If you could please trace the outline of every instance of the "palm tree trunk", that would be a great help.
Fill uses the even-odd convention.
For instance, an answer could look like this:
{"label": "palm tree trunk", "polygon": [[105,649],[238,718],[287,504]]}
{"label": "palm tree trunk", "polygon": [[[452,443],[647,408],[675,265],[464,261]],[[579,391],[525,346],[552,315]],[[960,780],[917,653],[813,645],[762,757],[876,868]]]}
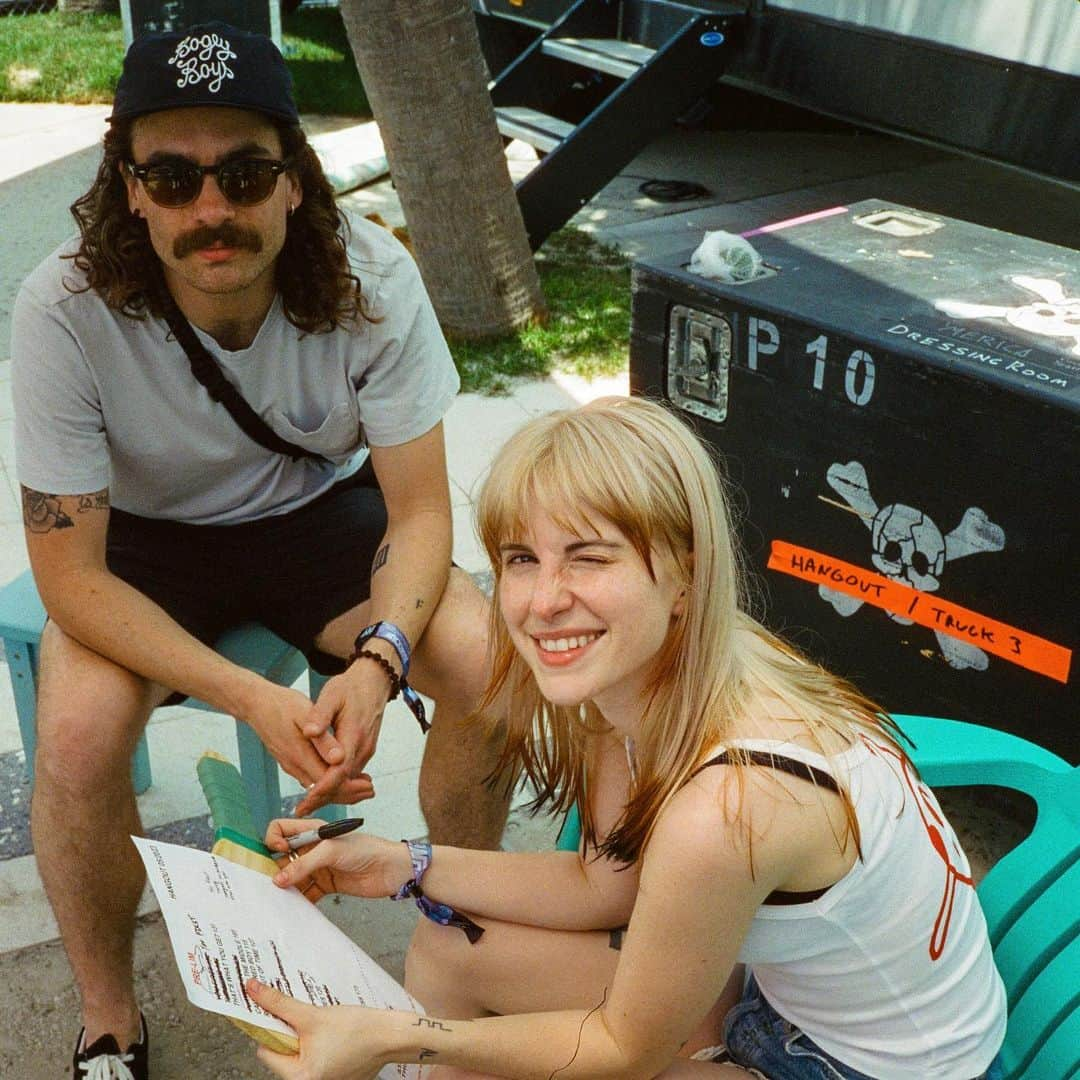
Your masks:
{"label": "palm tree trunk", "polygon": [[421,272],[444,330],[454,336],[479,338],[503,335],[544,314],[544,302],[487,88],[488,72],[481,52],[474,17],[467,0],[341,0],[340,9],[360,74],[380,130]]}

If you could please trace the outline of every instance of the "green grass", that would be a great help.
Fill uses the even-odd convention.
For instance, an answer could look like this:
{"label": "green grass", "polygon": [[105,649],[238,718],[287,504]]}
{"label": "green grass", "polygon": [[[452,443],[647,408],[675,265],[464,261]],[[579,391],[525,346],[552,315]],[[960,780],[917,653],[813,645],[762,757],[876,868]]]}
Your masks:
{"label": "green grass", "polygon": [[[0,100],[10,102],[110,103],[122,67],[123,37],[119,15],[89,15],[55,12],[42,14],[0,16]],[[301,112],[370,117],[370,109],[354,64],[340,15],[336,9],[300,11],[285,18],[283,25],[283,49],[294,80],[297,104]]]}
{"label": "green grass", "polygon": [[630,269],[628,261],[615,250],[602,246],[580,230],[566,228],[550,236],[537,257],[537,267],[550,312],[546,324],[528,327],[508,337],[487,342],[451,341],[451,351],[461,376],[463,390],[495,394],[508,392],[511,378],[522,376],[539,377],[560,369],[588,377],[616,374],[627,367],[630,318]]}
{"label": "green grass", "polygon": [[[626,367],[630,316],[630,273],[627,261],[578,230],[565,229],[549,238],[536,259],[550,317],[543,325],[531,326],[507,338],[489,342],[453,342],[451,348],[466,390],[490,393],[505,393],[513,377],[546,375],[557,368],[587,376],[616,373]],[[28,102],[108,103],[121,68],[123,46],[120,16],[55,13],[0,17],[0,100]],[[370,117],[370,110],[354,65],[339,12],[325,9],[296,12],[283,20],[284,52],[295,82],[296,98],[301,112]]]}
{"label": "green grass", "polygon": [[9,15],[0,17],[0,100],[11,102],[58,102],[82,104],[111,102],[113,90],[122,66],[123,38],[120,17],[116,15],[93,15],[54,12],[34,15]]}
{"label": "green grass", "polygon": [[314,9],[307,11],[297,11],[283,19],[283,50],[294,81],[295,96],[301,112],[370,118],[371,111],[358,74],[339,11],[335,9]]}

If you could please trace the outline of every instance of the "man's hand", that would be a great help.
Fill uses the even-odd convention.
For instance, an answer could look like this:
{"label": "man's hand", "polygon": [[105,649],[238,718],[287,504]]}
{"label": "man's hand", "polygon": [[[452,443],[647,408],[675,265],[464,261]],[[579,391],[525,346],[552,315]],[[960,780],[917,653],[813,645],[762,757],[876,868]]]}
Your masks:
{"label": "man's hand", "polygon": [[326,803],[357,801],[341,795],[353,791],[361,780],[366,781],[367,794],[359,797],[371,797],[374,793],[369,777],[362,771],[376,750],[383,712],[391,690],[387,675],[378,663],[367,658],[360,658],[344,672],[326,682],[315,705],[309,705],[302,732],[318,747],[328,737],[334,737],[344,756],[323,774],[295,810],[299,816],[309,815]]}
{"label": "man's hand", "polygon": [[312,788],[334,776],[332,787],[334,800],[322,799],[315,806],[331,801],[354,803],[374,795],[370,779],[359,770],[345,778],[341,764],[347,760],[346,751],[332,731],[324,729],[316,738],[307,737],[303,729],[310,716],[312,705],[308,698],[297,691],[266,681],[244,715],[238,717],[254,729],[266,747],[287,773],[299,781],[309,792],[301,806],[310,803]]}

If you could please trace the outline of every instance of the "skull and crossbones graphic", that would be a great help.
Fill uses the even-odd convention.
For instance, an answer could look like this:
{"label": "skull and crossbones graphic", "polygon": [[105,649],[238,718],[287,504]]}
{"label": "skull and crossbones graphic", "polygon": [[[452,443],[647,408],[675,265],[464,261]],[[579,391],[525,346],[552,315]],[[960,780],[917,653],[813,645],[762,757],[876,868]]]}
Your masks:
{"label": "skull and crossbones graphic", "polygon": [[[1005,532],[978,507],[969,507],[956,527],[944,536],[929,514],[899,502],[879,508],[870,491],[866,470],[859,461],[831,464],[826,474],[827,483],[861,519],[871,532],[873,566],[882,574],[924,592],[939,590],[941,574],[948,562],[975,554],[1002,550],[1005,545]],[[941,653],[949,665],[957,669],[972,668],[985,671],[989,663],[986,653],[974,645],[938,631],[934,631]],[[848,618],[864,604],[862,600],[819,584],[819,595],[831,604],[840,615]],[[886,612],[892,620],[910,626],[912,620],[892,612]]]}
{"label": "skull and crossbones graphic", "polygon": [[1072,353],[1080,356],[1080,297],[1067,297],[1063,284],[1056,280],[1014,275],[1010,279],[1014,284],[1039,297],[1039,300],[1016,306],[988,305],[950,299],[937,300],[934,307],[952,317],[962,319],[1002,318],[1014,327],[1029,333],[1042,336],[1074,338]]}

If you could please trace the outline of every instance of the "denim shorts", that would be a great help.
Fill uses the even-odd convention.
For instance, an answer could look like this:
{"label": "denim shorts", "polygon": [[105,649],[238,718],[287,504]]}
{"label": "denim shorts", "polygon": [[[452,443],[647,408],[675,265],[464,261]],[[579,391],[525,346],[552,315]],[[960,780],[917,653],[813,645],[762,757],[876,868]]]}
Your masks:
{"label": "denim shorts", "polygon": [[[727,1013],[723,1028],[724,1041],[731,1061],[748,1068],[756,1069],[770,1080],[874,1080],[872,1076],[844,1064],[821,1048],[799,1029],[782,1018],[763,997],[755,979],[750,975],[742,1000]],[[995,1059],[989,1068],[974,1080],[1003,1080],[1004,1075],[999,1059]]]}

